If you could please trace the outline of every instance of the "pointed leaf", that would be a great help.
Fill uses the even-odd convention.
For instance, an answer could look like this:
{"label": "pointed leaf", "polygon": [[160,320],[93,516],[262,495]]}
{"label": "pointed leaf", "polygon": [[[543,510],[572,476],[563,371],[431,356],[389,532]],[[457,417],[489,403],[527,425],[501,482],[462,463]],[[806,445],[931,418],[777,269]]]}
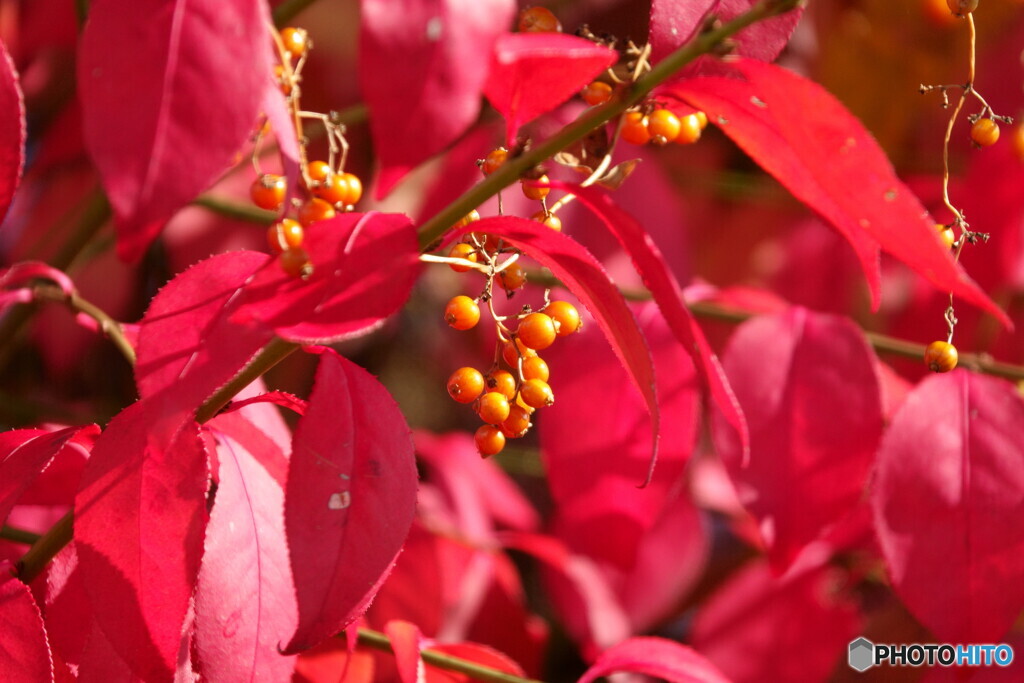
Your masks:
{"label": "pointed leaf", "polygon": [[[83,109],[86,141],[118,220],[118,253],[124,260],[136,260],[172,214],[213,183],[231,164],[254,127],[271,66],[267,11],[263,4],[249,0],[143,0],[136,2],[97,0],[90,5],[89,19],[83,32],[78,61],[78,81]],[[125,95],[130,93],[130,106],[126,106]]]}
{"label": "pointed leaf", "polygon": [[[802,549],[855,508],[861,499],[882,431],[881,398],[873,354],[862,332],[849,320],[796,307],[777,315],[756,317],[740,326],[734,333],[722,362],[748,422],[751,442],[748,461],[737,444],[721,453],[746,508],[759,520],[774,570],[781,572],[789,566]],[[716,443],[729,444],[727,434]]]}
{"label": "pointed leaf", "polygon": [[375,150],[382,166],[375,194],[379,198],[387,194],[406,173],[456,140],[477,118],[480,108],[480,95],[487,75],[488,63],[482,56],[490,54],[496,38],[511,22],[515,4],[512,0],[440,0],[362,0],[361,7],[359,78],[363,96],[370,110],[370,128]]}
{"label": "pointed leaf", "polygon": [[511,145],[519,128],[525,123],[556,108],[577,93],[603,71],[617,61],[619,55],[613,50],[578,37],[557,33],[517,33],[502,35],[496,42],[484,91],[491,104],[505,117],[507,125],[507,143]]}
{"label": "pointed leaf", "polygon": [[652,445],[651,468],[656,459],[660,432],[660,415],[656,395],[654,369],[645,339],[622,295],[599,263],[582,245],[567,236],[549,229],[538,222],[516,217],[495,217],[481,220],[452,233],[455,237],[472,231],[498,235],[549,269],[587,308],[594,317],[635,385],[645,400],[652,424]]}
{"label": "pointed leaf", "polygon": [[299,607],[299,626],[284,651],[289,653],[308,648],[338,632],[358,617],[393,565],[411,525],[415,509],[417,477],[409,428],[390,395],[370,374],[333,352],[323,351],[308,409],[295,433],[285,495],[285,523]]}
{"label": "pointed leaf", "polygon": [[21,90],[14,64],[4,44],[0,41],[0,222],[5,217],[20,181],[24,165],[26,133],[25,107]]}
{"label": "pointed leaf", "polygon": [[81,428],[71,427],[53,432],[32,429],[16,430],[0,433],[0,506],[0,522],[5,520],[13,507],[41,473],[70,441],[81,434],[85,437],[99,433],[98,426],[93,425]]}
{"label": "pointed leaf", "polygon": [[554,181],[551,185],[571,192],[601,220],[629,254],[635,267],[652,295],[673,334],[692,359],[706,386],[714,405],[735,431],[743,447],[747,447],[749,438],[744,418],[732,390],[716,356],[698,324],[686,306],[681,287],[652,239],[633,217],[618,207],[607,193],[594,189]]}
{"label": "pointed leaf", "polygon": [[701,655],[688,647],[667,639],[651,637],[637,637],[625,641],[605,651],[577,683],[589,683],[600,677],[619,672],[636,672],[658,677],[673,683],[728,683],[728,679],[710,662]]}
{"label": "pointed leaf", "polygon": [[732,140],[796,196],[833,225],[853,246],[866,273],[875,309],[880,299],[879,247],[911,267],[941,291],[950,292],[986,310],[1009,326],[1009,319],[951,258],[950,251],[935,236],[934,223],[920,202],[898,178],[880,146],[849,111],[821,86],[783,68],[743,58],[731,64],[743,79],[720,77],[705,77],[681,81],[664,92],[706,112]]}
{"label": "pointed leaf", "polygon": [[876,530],[896,592],[919,620],[943,642],[999,642],[1024,606],[1024,514],[1020,502],[1024,479],[1019,463],[1024,456],[1019,427],[1024,423],[1024,404],[1012,385],[1002,380],[959,370],[925,379],[905,399],[885,435],[878,456],[878,468],[871,497]]}
{"label": "pointed leaf", "polygon": [[220,473],[215,500],[208,527],[196,594],[196,644],[200,669],[205,677],[219,681],[252,681],[265,676],[270,680],[287,680],[294,669],[294,657],[282,656],[277,648],[294,632],[298,615],[284,530],[283,468],[276,472],[264,463],[283,463],[286,456],[269,438],[259,438],[258,429],[241,430],[235,427],[246,421],[238,415],[226,415],[213,419],[208,426],[218,443]]}
{"label": "pointed leaf", "polygon": [[170,680],[175,670],[183,626],[198,571],[206,522],[207,459],[194,422],[166,412],[166,405],[156,397],[137,402],[115,417],[97,441],[84,472],[76,501],[75,536],[81,567],[97,618],[115,650],[127,661],[135,673],[149,681]]}
{"label": "pointed leaf", "polygon": [[28,586],[12,578],[9,564],[3,562],[0,566],[0,574],[5,580],[0,585],[0,679],[8,683],[36,683],[54,680],[53,664],[41,613]]}

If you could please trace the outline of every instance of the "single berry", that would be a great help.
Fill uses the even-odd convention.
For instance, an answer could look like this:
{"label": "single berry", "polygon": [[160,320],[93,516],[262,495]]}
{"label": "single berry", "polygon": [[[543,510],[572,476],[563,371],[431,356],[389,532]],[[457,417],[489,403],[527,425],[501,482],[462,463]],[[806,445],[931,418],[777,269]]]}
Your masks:
{"label": "single berry", "polygon": [[955,347],[950,343],[943,341],[933,341],[926,348],[924,356],[924,361],[931,371],[936,372],[948,372],[952,370],[956,367],[958,360],[958,353]]}
{"label": "single berry", "polygon": [[507,159],[508,153],[505,148],[497,148],[488,153],[483,161],[481,168],[485,175],[490,175],[503,165]]}
{"label": "single berry", "polygon": [[485,379],[480,371],[471,367],[462,367],[452,373],[447,382],[447,389],[450,396],[456,401],[464,404],[474,402],[485,390]]}
{"label": "single berry", "polygon": [[327,162],[320,160],[315,160],[307,164],[307,174],[311,180],[315,183],[323,182],[328,176],[332,175],[333,172],[330,166]]}
{"label": "single berry", "polygon": [[523,268],[517,262],[513,262],[502,270],[498,275],[501,285],[507,292],[511,292],[524,286],[527,278]]}
{"label": "single berry", "polygon": [[474,209],[468,214],[459,220],[453,227],[458,228],[463,227],[469,224],[480,220],[480,215],[478,211]]}
{"label": "single berry", "polygon": [[345,206],[352,206],[359,202],[363,193],[363,187],[359,177],[351,173],[342,173],[339,177],[344,180],[347,188],[347,192],[342,202]]}
{"label": "single berry", "polygon": [[307,33],[304,29],[291,27],[287,27],[281,30],[280,34],[285,50],[294,58],[298,59],[304,54],[310,46]]}
{"label": "single berry", "polygon": [[509,415],[501,425],[501,432],[508,438],[519,438],[525,435],[531,425],[529,411],[518,405],[511,405]]}
{"label": "single berry", "polygon": [[250,187],[250,196],[254,204],[259,207],[268,210],[275,211],[279,210],[285,198],[287,190],[287,182],[284,177],[273,174],[263,174],[256,179]]}
{"label": "single berry", "polygon": [[524,345],[520,339],[516,338],[512,341],[504,342],[502,349],[502,357],[509,366],[513,368],[518,368],[520,355],[524,358],[536,356],[536,351]]}
{"label": "single berry", "polygon": [[504,370],[499,369],[489,373],[485,379],[486,385],[488,391],[497,392],[503,395],[509,400],[514,399],[516,392],[516,381],[512,374]]}
{"label": "single berry", "polygon": [[648,118],[638,111],[625,112],[620,134],[623,140],[631,144],[642,145],[650,141],[651,136],[648,127]]}
{"label": "single berry", "polygon": [[313,272],[313,267],[308,254],[302,247],[285,249],[279,256],[279,262],[284,272],[291,277],[300,278],[304,280],[309,278]]}
{"label": "single berry", "polygon": [[302,205],[298,212],[298,219],[301,224],[305,226],[309,226],[315,223],[332,218],[336,215],[335,209],[327,202],[322,199],[314,197]]}
{"label": "single berry", "polygon": [[708,123],[708,119],[707,114],[703,111],[699,110],[693,113],[692,116],[696,117],[697,122],[700,129],[702,131],[707,127]]}
{"label": "single berry", "polygon": [[304,239],[304,230],[300,223],[286,217],[280,221],[275,223],[268,228],[267,235],[268,244],[273,252],[279,254],[286,250],[298,248],[302,246]]}
{"label": "single berry", "polygon": [[582,90],[581,95],[584,100],[588,105],[595,106],[602,104],[610,100],[612,92],[612,88],[609,84],[599,81],[594,81],[588,85]]}
{"label": "single berry", "polygon": [[[691,144],[699,140],[702,134],[703,128],[700,117],[696,114],[691,114],[685,116],[680,119],[680,130],[674,142],[678,144]],[[706,126],[706,115],[704,119]]]}
{"label": "single berry", "polygon": [[[478,255],[475,247],[466,243],[456,243],[449,252],[448,256],[454,258],[460,258],[476,263],[478,260]],[[466,272],[473,269],[469,266],[453,263],[449,263],[449,267],[456,272]]]}
{"label": "single berry", "polygon": [[970,136],[974,143],[981,147],[986,147],[994,145],[999,140],[1000,130],[998,124],[993,120],[989,118],[981,118],[974,123],[971,129]]}
{"label": "single berry", "polygon": [[447,304],[444,313],[444,319],[453,328],[459,330],[467,330],[473,328],[478,322],[480,318],[480,308],[470,297],[463,295],[454,296]]}
{"label": "single berry", "polygon": [[[532,185],[521,184],[524,195],[529,199],[536,200],[540,200],[546,197],[550,191],[550,187],[540,187]],[[548,183],[549,179],[547,175],[542,175],[535,181],[542,183]]]}
{"label": "single berry", "polygon": [[532,219],[542,223],[551,229],[557,232],[561,232],[562,228],[562,222],[560,218],[554,214],[543,211],[539,211],[532,216]]}
{"label": "single berry", "polygon": [[534,408],[540,408],[552,405],[554,402],[554,397],[550,386],[544,381],[537,379],[531,379],[523,382],[520,388],[520,395],[525,403]]}
{"label": "single berry", "polygon": [[530,313],[521,320],[517,329],[518,337],[526,347],[536,350],[542,350],[550,346],[558,336],[554,320],[545,313]]}
{"label": "single berry", "polygon": [[557,300],[551,302],[545,307],[544,312],[557,322],[557,334],[562,337],[571,335],[579,330],[581,325],[581,319],[578,311],[571,303],[564,301]]}
{"label": "single berry", "polygon": [[676,139],[681,131],[681,123],[679,118],[671,111],[667,109],[658,109],[650,114],[648,118],[648,131],[654,144],[663,145]]}
{"label": "single berry", "polygon": [[971,13],[976,10],[979,4],[979,0],[947,0],[947,5],[951,13],[956,16],[961,17]]}
{"label": "single berry", "polygon": [[556,16],[549,10],[543,7],[531,7],[521,11],[519,15],[518,24],[518,31],[523,32],[560,32],[562,28],[560,23]]}
{"label": "single berry", "polygon": [[331,173],[327,175],[324,179],[318,182],[312,190],[312,194],[316,197],[332,205],[345,204],[345,200],[349,194],[348,181],[343,176]]}
{"label": "single berry", "polygon": [[501,430],[493,425],[486,424],[479,427],[474,436],[474,440],[478,451],[482,456],[486,457],[494,455],[500,452],[504,448],[506,439]]}
{"label": "single berry", "polygon": [[496,425],[501,424],[509,416],[510,410],[509,399],[504,395],[496,391],[489,391],[480,396],[479,405],[477,411],[481,419],[486,423]]}
{"label": "single berry", "polygon": [[938,233],[943,243],[949,248],[951,248],[955,245],[956,237],[952,227],[937,222],[934,227]]}
{"label": "single berry", "polygon": [[549,365],[539,356],[534,356],[523,359],[522,370],[524,380],[537,379],[547,382],[550,376]]}

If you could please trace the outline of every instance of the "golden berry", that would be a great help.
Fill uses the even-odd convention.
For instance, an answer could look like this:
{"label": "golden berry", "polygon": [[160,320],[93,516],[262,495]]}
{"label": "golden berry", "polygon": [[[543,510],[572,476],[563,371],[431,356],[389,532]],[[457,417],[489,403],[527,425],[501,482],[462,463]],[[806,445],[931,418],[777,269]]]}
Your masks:
{"label": "golden berry", "polygon": [[958,360],[958,353],[954,345],[944,341],[933,341],[926,348],[924,356],[924,360],[929,369],[935,372],[948,372],[952,370],[957,366]]}
{"label": "golden berry", "polygon": [[500,428],[488,424],[479,427],[474,436],[475,444],[479,453],[485,457],[497,454],[504,448],[505,442],[505,437]]}
{"label": "golden berry", "polygon": [[540,408],[552,405],[554,402],[554,397],[550,385],[543,381],[538,379],[531,379],[523,382],[520,388],[520,395],[524,402],[531,407],[536,408]]}
{"label": "golden berry", "polygon": [[478,413],[482,420],[489,424],[497,425],[502,423],[509,416],[510,410],[509,399],[504,395],[496,391],[488,391],[481,396],[479,400]]}
{"label": "golden berry", "polygon": [[479,307],[475,301],[469,297],[464,295],[459,295],[452,298],[445,307],[444,316],[445,321],[453,328],[459,330],[467,330],[472,328],[479,322],[480,316],[480,311]]}
{"label": "golden berry", "polygon": [[544,313],[530,313],[521,320],[517,330],[518,338],[526,347],[536,350],[542,350],[550,346],[557,337],[555,322],[551,317]]}
{"label": "golden berry", "polygon": [[975,144],[981,147],[986,147],[994,145],[998,141],[1000,134],[1000,130],[998,125],[993,119],[987,118],[980,118],[972,126],[970,133],[971,138]]}
{"label": "golden berry", "polygon": [[485,386],[485,380],[481,372],[473,367],[462,367],[455,371],[449,378],[447,384],[447,391],[453,399],[460,403],[470,403],[474,401],[483,393]]}
{"label": "golden berry", "polygon": [[[449,252],[448,256],[452,258],[459,258],[470,261],[474,263],[478,262],[478,254],[475,247],[469,244],[460,242],[455,244]],[[456,272],[466,272],[472,269],[471,266],[454,263],[448,263],[449,267]]]}
{"label": "golden berry", "polygon": [[581,319],[578,311],[571,303],[564,301],[557,300],[551,302],[545,307],[544,312],[557,322],[557,334],[562,337],[571,335],[579,330],[581,325]]}

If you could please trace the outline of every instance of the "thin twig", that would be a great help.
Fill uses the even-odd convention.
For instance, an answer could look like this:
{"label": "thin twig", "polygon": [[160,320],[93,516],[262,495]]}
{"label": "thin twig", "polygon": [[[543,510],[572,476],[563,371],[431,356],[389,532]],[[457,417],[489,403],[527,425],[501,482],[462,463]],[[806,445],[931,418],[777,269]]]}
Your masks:
{"label": "thin twig", "polygon": [[130,365],[134,365],[136,358],[135,350],[124,334],[121,324],[100,308],[74,292],[67,294],[58,286],[50,284],[38,284],[33,287],[33,299],[37,301],[48,301],[62,303],[75,312],[84,314],[96,322],[100,330],[117,348]]}

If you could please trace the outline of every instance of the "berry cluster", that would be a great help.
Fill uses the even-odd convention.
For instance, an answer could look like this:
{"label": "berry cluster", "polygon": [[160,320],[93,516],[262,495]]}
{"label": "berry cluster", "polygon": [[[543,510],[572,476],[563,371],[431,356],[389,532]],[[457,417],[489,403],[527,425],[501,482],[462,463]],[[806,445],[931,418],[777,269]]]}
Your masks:
{"label": "berry cluster", "polygon": [[621,138],[630,144],[641,145],[651,142],[658,145],[673,143],[686,145],[697,142],[708,122],[706,114],[700,111],[680,117],[667,108],[656,108],[646,114],[643,109],[627,111],[623,116],[620,132]]}
{"label": "berry cluster", "polygon": [[260,172],[256,150],[252,158],[258,175],[250,187],[250,198],[257,207],[279,213],[280,217],[267,231],[267,240],[270,250],[278,256],[280,267],[291,277],[308,278],[313,272],[312,262],[303,246],[305,229],[314,224],[331,218],[340,212],[351,211],[360,199],[363,191],[361,180],[356,175],[343,171],[348,146],[344,136],[344,127],[333,112],[327,115],[301,111],[299,106],[301,71],[312,44],[305,29],[289,27],[280,30],[278,46],[280,63],[275,66],[275,75],[297,121],[311,118],[320,121],[326,130],[330,152],[328,160],[307,161],[306,148],[308,141],[299,130],[301,176],[300,181],[302,198],[292,198],[290,206],[285,206],[288,193],[287,180],[280,175]]}

